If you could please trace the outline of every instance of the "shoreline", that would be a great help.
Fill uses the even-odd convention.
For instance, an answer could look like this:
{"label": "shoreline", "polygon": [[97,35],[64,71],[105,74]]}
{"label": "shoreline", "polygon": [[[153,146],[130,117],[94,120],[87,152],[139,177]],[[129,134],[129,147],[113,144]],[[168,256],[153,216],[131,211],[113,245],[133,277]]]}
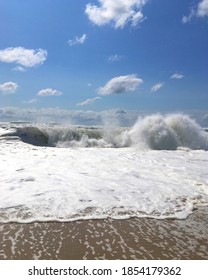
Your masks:
{"label": "shoreline", "polygon": [[24,224],[12,223],[4,224],[0,224],[0,260],[32,260],[36,259],[49,260],[78,260],[87,259],[91,260],[100,259],[113,260],[118,259],[122,260],[145,259],[149,260],[154,259],[168,260],[175,259],[208,259],[208,207],[201,207],[193,212],[186,220],[167,219],[161,220],[149,218],[134,218],[123,220],[103,219],[105,220],[88,220],[69,222],[39,222]]}

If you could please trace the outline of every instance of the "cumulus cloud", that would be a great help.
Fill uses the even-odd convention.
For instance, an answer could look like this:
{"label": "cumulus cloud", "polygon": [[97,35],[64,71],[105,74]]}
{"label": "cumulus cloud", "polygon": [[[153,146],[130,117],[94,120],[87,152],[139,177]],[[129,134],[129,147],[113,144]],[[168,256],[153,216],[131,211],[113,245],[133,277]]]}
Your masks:
{"label": "cumulus cloud", "polygon": [[13,93],[17,90],[18,86],[18,84],[10,81],[11,82],[5,82],[7,83],[0,84],[0,92],[2,92],[4,94],[9,94]]}
{"label": "cumulus cloud", "polygon": [[132,26],[136,26],[145,19],[142,13],[142,9],[144,5],[149,1],[147,0],[113,0],[115,1],[109,0],[98,0],[99,4],[100,5],[94,5],[90,3],[89,2],[86,6],[85,12],[90,20],[91,21],[95,24],[99,26],[105,25],[106,24],[113,23],[114,28],[122,28],[129,22],[130,22]]}
{"label": "cumulus cloud", "polygon": [[134,74],[129,75],[116,77],[107,82],[106,85],[103,86],[98,89],[98,93],[101,95],[107,95],[124,93],[133,92],[143,83],[143,80],[138,77]]}
{"label": "cumulus cloud", "polygon": [[184,78],[184,75],[177,73],[174,74],[169,78],[174,79],[180,79]]}
{"label": "cumulus cloud", "polygon": [[151,89],[151,92],[155,92],[161,89],[164,85],[164,83],[158,83],[154,85],[153,85]]}
{"label": "cumulus cloud", "polygon": [[197,15],[200,17],[208,16],[208,0],[202,0],[198,5],[197,11]]}
{"label": "cumulus cloud", "polygon": [[88,99],[82,102],[77,104],[77,106],[85,106],[93,103],[97,100],[101,99],[101,97],[96,97],[94,98]]}
{"label": "cumulus cloud", "polygon": [[37,94],[39,96],[59,96],[63,94],[63,93],[55,89],[49,88],[44,89],[40,90]]}
{"label": "cumulus cloud", "polygon": [[77,36],[73,39],[68,40],[68,44],[71,46],[77,45],[84,44],[87,39],[87,35],[85,34],[84,33],[81,37],[77,37]]}
{"label": "cumulus cloud", "polygon": [[[38,50],[30,49],[26,49],[22,47],[18,47],[14,48],[8,48],[1,50],[0,51],[0,60],[1,62],[10,63],[14,63],[24,67],[28,68],[40,65],[46,60],[47,56],[47,51],[42,49],[36,49]],[[16,71],[18,69],[17,67]]]}
{"label": "cumulus cloud", "polygon": [[191,7],[190,12],[187,16],[183,16],[182,21],[183,23],[187,23],[191,21],[194,17],[204,17],[208,16],[208,0],[201,0],[198,4],[196,8]]}

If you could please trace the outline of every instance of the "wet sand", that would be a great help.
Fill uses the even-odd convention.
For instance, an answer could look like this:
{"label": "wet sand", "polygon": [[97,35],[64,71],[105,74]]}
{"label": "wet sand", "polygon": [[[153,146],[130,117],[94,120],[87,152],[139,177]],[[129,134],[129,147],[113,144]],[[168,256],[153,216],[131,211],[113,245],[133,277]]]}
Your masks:
{"label": "wet sand", "polygon": [[19,223],[0,224],[0,259],[18,259],[23,260],[27,259],[31,260],[36,259],[56,260],[60,259],[64,260],[99,259],[150,259],[197,259],[208,259],[208,208],[203,207],[197,210],[185,220],[177,220],[171,219],[161,220],[146,218],[134,218],[126,220],[112,220],[114,219],[80,221],[63,223],[51,222],[45,223],[17,224]]}

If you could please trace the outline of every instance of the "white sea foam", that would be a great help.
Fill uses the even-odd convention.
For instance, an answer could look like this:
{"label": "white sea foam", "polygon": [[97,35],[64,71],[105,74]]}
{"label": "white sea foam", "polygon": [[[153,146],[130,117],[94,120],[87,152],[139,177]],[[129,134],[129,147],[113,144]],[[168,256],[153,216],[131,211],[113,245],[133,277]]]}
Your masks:
{"label": "white sea foam", "polygon": [[3,125],[1,130],[0,147],[0,222],[12,221],[25,222],[51,220],[63,221],[81,219],[114,217],[113,218],[125,218],[133,216],[163,218],[169,217],[186,218],[197,207],[208,205],[208,177],[207,173],[208,159],[207,133],[192,120],[186,116],[182,115],[163,116],[156,115],[141,119],[131,128],[114,128],[109,131],[99,128],[47,126],[39,125],[18,125],[18,127]]}

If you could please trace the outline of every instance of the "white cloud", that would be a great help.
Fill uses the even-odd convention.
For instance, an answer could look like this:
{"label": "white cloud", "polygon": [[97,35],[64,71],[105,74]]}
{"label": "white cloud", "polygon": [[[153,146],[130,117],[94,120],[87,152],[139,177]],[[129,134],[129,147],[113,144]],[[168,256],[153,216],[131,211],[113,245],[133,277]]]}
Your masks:
{"label": "white cloud", "polygon": [[133,15],[132,18],[132,26],[135,27],[141,22],[144,20],[143,13],[142,15],[141,11],[139,11]]}
{"label": "white cloud", "polygon": [[19,65],[19,66],[14,67],[12,70],[14,71],[23,72],[27,71],[27,69]]}
{"label": "white cloud", "polygon": [[125,57],[122,55],[114,54],[116,55],[112,55],[108,57],[108,62],[113,63],[113,62],[117,62],[123,59]]}
{"label": "white cloud", "polygon": [[47,51],[42,49],[36,49],[38,50],[30,49],[26,49],[22,47],[18,47],[14,48],[8,48],[1,50],[0,51],[0,60],[1,62],[10,63],[15,63],[21,66],[28,68],[40,65],[46,60],[47,56]]}
{"label": "white cloud", "polygon": [[184,24],[190,22],[191,21],[193,17],[195,17],[196,12],[195,11],[192,7],[189,14],[190,15],[184,16],[182,17],[182,21]]}
{"label": "white cloud", "polygon": [[68,44],[71,46],[82,44],[84,44],[87,39],[87,35],[85,34],[84,33],[81,37],[77,37],[77,36],[73,39],[68,40]]}
{"label": "white cloud", "polygon": [[200,17],[208,16],[208,0],[203,0],[198,4],[197,15]]}
{"label": "white cloud", "polygon": [[94,98],[88,99],[82,102],[77,104],[77,106],[85,106],[95,102],[97,100],[101,99],[101,97],[96,97]]}
{"label": "white cloud", "polygon": [[151,92],[155,92],[161,89],[164,85],[164,83],[158,83],[152,86],[154,87],[151,88]]}
{"label": "white cloud", "polygon": [[13,82],[7,82],[3,84],[0,84],[0,92],[2,92],[4,94],[9,94],[13,93],[17,90],[18,86],[18,84]]}
{"label": "white cloud", "polygon": [[55,89],[49,88],[44,89],[40,90],[37,94],[39,96],[59,96],[63,94],[63,93]]}
{"label": "white cloud", "polygon": [[184,78],[184,75],[177,73],[174,74],[169,78],[174,79],[180,79]]}
{"label": "white cloud", "polygon": [[32,99],[27,101],[25,100],[22,102],[25,104],[33,104],[37,103],[38,100],[36,99]]}
{"label": "white cloud", "polygon": [[98,93],[101,95],[107,95],[124,93],[133,92],[143,83],[143,80],[139,78],[134,74],[129,75],[116,77],[107,82],[105,86],[101,87],[98,89]]}
{"label": "white cloud", "polygon": [[90,3],[89,2],[86,6],[85,12],[90,20],[91,21],[95,24],[99,26],[105,25],[106,24],[113,23],[114,27],[117,28],[122,28],[129,22],[130,22],[132,26],[137,26],[140,22],[144,20],[144,17],[141,11],[143,7],[147,2],[149,0],[113,0],[115,1],[109,0],[98,0],[99,4],[100,5],[94,5]]}
{"label": "white cloud", "polygon": [[182,21],[183,23],[187,23],[191,21],[194,17],[203,17],[208,16],[208,0],[202,0],[198,3],[197,8],[193,8],[193,6],[190,10],[190,11],[189,15],[185,16],[183,16]]}

